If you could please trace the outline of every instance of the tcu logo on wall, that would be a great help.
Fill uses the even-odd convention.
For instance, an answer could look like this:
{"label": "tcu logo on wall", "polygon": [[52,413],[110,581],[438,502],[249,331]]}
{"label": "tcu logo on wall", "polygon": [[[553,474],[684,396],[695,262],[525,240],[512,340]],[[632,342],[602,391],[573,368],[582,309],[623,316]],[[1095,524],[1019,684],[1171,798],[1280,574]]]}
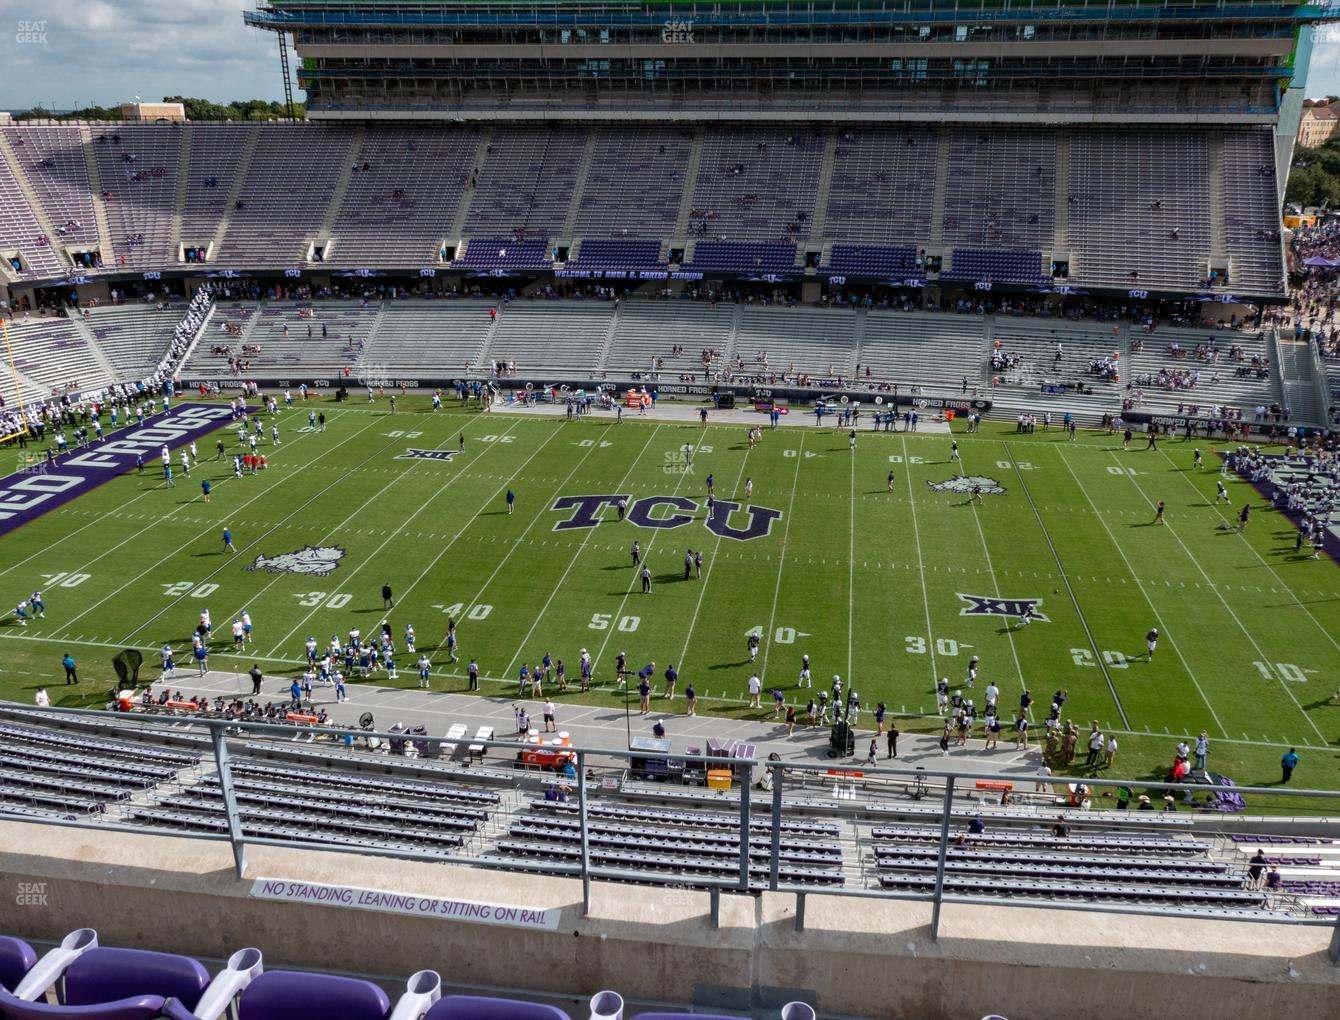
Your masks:
{"label": "tcu logo on wall", "polygon": [[[718,537],[746,541],[767,536],[774,522],[784,517],[781,511],[759,506],[741,507],[740,503],[724,500],[714,500],[703,523],[706,528]],[[693,516],[700,507],[696,500],[678,496],[651,496],[629,503],[626,514],[627,520],[639,528],[674,529],[693,523]],[[550,509],[557,511],[572,511],[569,517],[555,525],[553,531],[593,528],[602,522],[602,510],[614,508],[621,500],[629,501],[627,494],[560,496]]]}

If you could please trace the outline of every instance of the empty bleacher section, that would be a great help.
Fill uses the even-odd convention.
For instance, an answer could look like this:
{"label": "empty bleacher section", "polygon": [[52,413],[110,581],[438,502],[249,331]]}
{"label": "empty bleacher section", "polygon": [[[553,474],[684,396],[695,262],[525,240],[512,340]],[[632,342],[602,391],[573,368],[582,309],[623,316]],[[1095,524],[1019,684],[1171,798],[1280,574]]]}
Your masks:
{"label": "empty bleacher section", "polygon": [[[256,150],[232,208],[224,210],[229,226],[214,261],[242,267],[296,267],[305,263],[308,243],[316,239],[341,175],[352,172],[354,136],[348,131],[311,125],[267,125],[259,128]],[[204,172],[204,165],[192,161],[192,167]]]}
{"label": "empty bleacher section", "polygon": [[165,131],[152,126],[125,125],[114,130],[100,129],[93,130],[93,144],[115,256],[115,266],[105,259],[111,269],[161,269],[170,246],[180,158],[181,130]]}
{"label": "empty bleacher section", "polygon": [[736,336],[734,361],[727,364],[728,377],[735,380],[750,379],[765,382],[776,381],[783,375],[791,381],[800,376],[813,386],[840,379],[849,384],[853,376],[856,350],[854,335],[855,316],[849,312],[799,308],[747,306],[742,309]]}
{"label": "empty bleacher section", "polygon": [[[246,834],[278,839],[318,841],[365,846],[372,854],[381,849],[455,850],[474,837],[500,800],[497,793],[440,783],[393,778],[377,779],[327,769],[281,766],[242,759],[232,765],[233,785]],[[147,807],[130,809],[132,822],[196,832],[215,832],[227,829],[220,778],[212,773]]]}
{"label": "empty bleacher section", "polygon": [[604,350],[604,343],[614,312],[612,304],[584,301],[567,302],[523,301],[512,303],[499,318],[490,343],[483,356],[482,370],[489,371],[492,362],[515,364],[517,372],[527,374],[537,370],[558,373],[568,378],[588,378],[594,375]]}
{"label": "empty bleacher section", "polygon": [[986,250],[955,248],[952,255],[952,265],[941,275],[941,279],[954,279],[966,281],[980,281],[1038,285],[1048,284],[1052,281],[1041,272],[1041,252],[1034,250]]}
{"label": "empty bleacher section", "polygon": [[[1243,868],[1207,858],[1212,846],[1201,840],[1158,835],[1111,833],[1100,823],[1092,829],[1075,823],[1065,834],[995,825],[951,848],[946,861],[945,887],[964,894],[1109,902],[1128,901],[1198,907],[1243,909],[1258,908],[1266,903],[1265,893],[1247,887]],[[934,885],[940,827],[931,825],[890,825],[873,827],[870,849],[881,888],[924,891]]]}
{"label": "empty bleacher section", "polygon": [[467,237],[516,236],[544,240],[564,225],[587,137],[582,129],[547,125],[498,127],[493,130],[483,166],[477,168],[477,179],[464,229]]}
{"label": "empty bleacher section", "polygon": [[0,723],[0,807],[63,816],[103,813],[111,806],[128,801],[136,794],[154,790],[158,785],[175,781],[182,770],[193,770],[201,761],[198,754],[97,737],[52,732],[47,728]]}
{"label": "empty bleacher section", "polygon": [[[254,839],[360,848],[365,852],[463,858],[479,865],[571,874],[580,861],[582,825],[578,801],[550,769],[525,765],[511,749],[491,748],[487,764],[461,761],[414,736],[339,747],[328,741],[293,743],[268,732],[263,740],[234,739],[227,766],[243,834]],[[817,773],[785,776],[776,828],[766,798],[756,799],[745,830],[737,796],[673,782],[699,766],[672,759],[655,772],[596,754],[587,758],[586,827],[591,866],[689,887],[739,879],[743,848],[751,888],[767,888],[772,867],[783,886],[927,892],[935,883],[942,808],[887,777],[849,780],[864,787],[859,797],[828,799],[829,778]],[[1340,842],[1318,836],[1222,835],[1211,817],[1073,808],[1038,790],[1007,807],[989,806],[966,789],[951,806],[946,886],[952,893],[1040,901],[1122,902],[1219,912],[1307,914],[1340,906]],[[0,723],[0,811],[13,815],[69,817],[184,834],[224,835],[228,830],[221,767],[192,723],[172,715],[133,729],[69,715],[52,720],[13,706]],[[1262,890],[1248,875],[1249,858],[1260,847],[1281,873],[1282,889]],[[319,729],[295,733],[307,741]]]}
{"label": "empty bleacher section", "polygon": [[1053,236],[1055,173],[1055,136],[1053,132],[1017,129],[1000,131],[975,130],[951,132],[949,139],[949,158],[952,171],[947,180],[944,221],[944,241],[947,246],[994,249],[1038,249],[1050,247]]}
{"label": "empty bleacher section", "polygon": [[41,126],[28,129],[4,128],[9,144],[43,208],[47,220],[57,232],[50,243],[60,246],[76,246],[99,247],[91,184],[78,128],[55,126]]}
{"label": "empty bleacher section", "polygon": [[981,383],[986,352],[982,321],[978,316],[870,311],[867,315],[858,357],[862,379],[883,380],[920,387],[931,393],[960,395],[965,378],[970,390]]}
{"label": "empty bleacher section", "polygon": [[[240,166],[246,147],[247,140],[257,129],[239,125],[200,125],[190,128],[189,172],[182,215],[181,242],[188,247],[204,247],[210,243],[228,215],[230,195],[239,184]],[[280,136],[268,136],[266,140],[288,147],[290,140]],[[162,253],[169,265],[177,262],[177,252]],[[260,168],[256,166],[247,176],[258,173]],[[220,253],[216,250],[212,255],[216,258]]]}
{"label": "empty bleacher section", "polygon": [[25,322],[20,320],[10,324],[9,335],[15,366],[19,372],[43,388],[41,396],[99,388],[107,382],[105,369],[90,345],[86,335],[75,322],[67,318],[39,317]]}
{"label": "empty bleacher section", "polygon": [[827,267],[833,274],[849,274],[866,277],[903,279],[920,274],[922,270],[917,264],[917,250],[909,246],[835,245],[831,249]]}
{"label": "empty bleacher section", "polygon": [[172,342],[174,331],[181,319],[186,304],[182,302],[175,306],[160,309],[152,305],[105,306],[95,309],[87,323],[99,350],[115,369],[117,382],[136,382],[150,375],[159,363]]}
{"label": "empty bleacher section", "polygon": [[[604,867],[681,875],[688,884],[698,877],[729,878],[740,874],[740,816],[727,812],[668,807],[651,808],[602,803],[594,805],[587,825],[592,862]],[[488,856],[498,859],[544,860],[570,862],[580,855],[580,832],[574,804],[538,799],[530,803],[530,810],[513,817],[505,835]],[[839,826],[832,822],[787,821],[779,842],[779,879],[790,884],[843,885],[844,846],[839,842]],[[748,839],[751,885],[766,886],[771,856],[770,818],[751,825]]]}
{"label": "empty bleacher section", "polygon": [[[621,305],[615,327],[614,339],[605,368],[608,377],[616,380],[644,378],[657,371],[661,382],[679,381],[681,376],[693,377],[681,381],[706,382],[708,374],[719,369],[731,352],[731,332],[735,309],[734,305],[717,305],[686,301],[630,301]],[[674,354],[671,348],[682,348],[683,354]],[[704,365],[704,356],[709,356],[711,365]]]}
{"label": "empty bleacher section", "polygon": [[936,162],[940,139],[936,129],[912,125],[898,129],[877,127],[844,129],[838,140],[825,222],[825,235],[837,241],[923,245],[930,235]]}
{"label": "empty bleacher section", "polygon": [[1201,287],[1207,276],[1210,253],[1210,212],[1207,201],[1210,166],[1208,134],[1198,129],[1173,132],[1098,129],[1072,133],[1069,157],[1069,237],[1075,260],[1071,267],[1071,279],[1088,285],[1145,289],[1156,285],[1190,291]]}
{"label": "empty bleacher section", "polygon": [[588,238],[583,240],[575,258],[568,262],[565,268],[568,272],[579,271],[620,270],[625,271],[665,269],[665,264],[660,257],[661,246],[659,241]]}
{"label": "empty bleacher section", "polygon": [[[95,245],[102,208],[113,251],[103,254],[104,271],[178,267],[174,239],[191,248],[212,245],[209,262],[237,270],[302,267],[311,243],[326,241],[325,261],[343,268],[413,268],[436,264],[442,243],[500,248],[500,239],[548,245],[594,239],[747,243],[936,250],[945,260],[943,279],[1037,283],[1030,261],[1071,256],[1070,281],[1077,286],[1194,291],[1231,262],[1228,288],[1250,295],[1282,293],[1272,135],[1253,128],[1091,128],[820,126],[802,123],[790,126],[708,127],[697,132],[646,125],[582,127],[564,124],[475,126],[133,125],[118,127],[12,126],[0,136],[0,251],[21,253],[31,278],[60,275],[63,246]],[[547,269],[547,255],[482,266],[466,256],[459,269]],[[753,261],[692,259],[709,271],[748,273]],[[778,247],[765,272],[796,272],[796,253]],[[871,263],[833,260],[823,267],[863,277]],[[1025,273],[1010,256],[1030,252]],[[1065,182],[1055,180],[1063,149]]]}
{"label": "empty bleacher section", "polygon": [[490,328],[489,305],[472,301],[446,301],[433,303],[401,302],[387,306],[379,328],[363,350],[362,364],[385,366],[389,372],[413,377],[430,374],[445,376],[466,375],[486,371],[487,367],[481,359],[483,347]]}
{"label": "empty bleacher section", "polygon": [[1224,175],[1225,237],[1228,255],[1231,259],[1231,273],[1226,285],[1230,290],[1238,288],[1254,293],[1282,293],[1278,206],[1273,155],[1273,136],[1265,131],[1225,132],[1224,137]]}
{"label": "empty bleacher section", "polygon": [[394,266],[417,267],[436,264],[469,181],[469,164],[478,146],[479,134],[473,129],[426,132],[373,125],[368,127],[359,150],[351,163],[361,168],[352,174],[343,201],[330,231],[334,241],[324,261],[339,266]]}
{"label": "empty bleacher section", "polygon": [[824,135],[811,125],[744,130],[712,126],[705,131],[690,220],[690,233],[728,241],[793,241],[809,236],[824,148]]}
{"label": "empty bleacher section", "polygon": [[624,129],[596,128],[595,148],[575,223],[575,231],[578,237],[631,237],[660,238],[672,235],[685,183],[684,176],[693,139],[691,133],[670,128],[629,127]]}
{"label": "empty bleacher section", "polygon": [[[9,159],[0,152],[0,249],[6,261],[5,270],[15,276],[49,277],[62,275],[64,263],[52,246],[56,239],[50,237],[22,190]],[[20,153],[24,151],[21,146],[16,151]],[[18,260],[18,269],[13,263]]]}
{"label": "empty bleacher section", "polygon": [[689,268],[709,274],[760,274],[789,272],[794,266],[796,250],[793,244],[710,240],[696,242],[692,255],[687,264]]}

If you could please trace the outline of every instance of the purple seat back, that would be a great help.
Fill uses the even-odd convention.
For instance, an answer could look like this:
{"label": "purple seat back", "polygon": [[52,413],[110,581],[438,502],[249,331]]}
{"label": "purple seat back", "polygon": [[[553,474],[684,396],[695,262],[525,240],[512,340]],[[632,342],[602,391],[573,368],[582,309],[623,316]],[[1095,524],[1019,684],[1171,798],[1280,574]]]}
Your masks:
{"label": "purple seat back", "polygon": [[0,936],[0,986],[12,991],[37,961],[37,954],[26,942],[12,937]]}
{"label": "purple seat back", "polygon": [[153,1020],[163,1014],[164,998],[153,995],[142,995],[115,1001],[90,1005],[53,1005],[23,1001],[12,997],[5,989],[0,989],[0,1016],[8,1020]]}
{"label": "purple seat back", "polygon": [[443,996],[425,1015],[424,1020],[571,1020],[569,1014],[556,1007],[513,1000],[466,995]]}
{"label": "purple seat back", "polygon": [[274,971],[262,974],[253,981],[243,994],[240,1001],[240,1020],[328,1020],[334,1016],[344,1020],[383,1020],[390,1014],[391,1004],[389,998],[379,987],[367,981],[330,975]]}
{"label": "purple seat back", "polygon": [[173,954],[131,949],[99,947],[85,952],[70,965],[65,976],[65,998],[67,1003],[76,1006],[110,1002],[132,996],[148,995],[178,999],[189,1008],[193,1008],[210,982],[210,975],[203,965],[191,958]]}

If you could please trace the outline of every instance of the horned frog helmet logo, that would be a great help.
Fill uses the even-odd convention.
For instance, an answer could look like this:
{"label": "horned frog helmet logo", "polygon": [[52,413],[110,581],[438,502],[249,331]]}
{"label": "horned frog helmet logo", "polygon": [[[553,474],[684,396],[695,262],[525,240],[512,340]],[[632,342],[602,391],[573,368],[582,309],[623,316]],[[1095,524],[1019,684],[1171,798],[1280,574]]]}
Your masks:
{"label": "horned frog helmet logo", "polygon": [[927,481],[931,489],[938,492],[970,493],[978,487],[983,494],[1002,495],[1007,491],[996,479],[986,476],[964,476],[958,475],[940,482]]}
{"label": "horned frog helmet logo", "polygon": [[308,545],[298,550],[273,556],[258,555],[252,564],[244,568],[249,571],[262,570],[275,574],[286,573],[326,576],[332,573],[346,553],[346,549],[336,546],[314,546]]}

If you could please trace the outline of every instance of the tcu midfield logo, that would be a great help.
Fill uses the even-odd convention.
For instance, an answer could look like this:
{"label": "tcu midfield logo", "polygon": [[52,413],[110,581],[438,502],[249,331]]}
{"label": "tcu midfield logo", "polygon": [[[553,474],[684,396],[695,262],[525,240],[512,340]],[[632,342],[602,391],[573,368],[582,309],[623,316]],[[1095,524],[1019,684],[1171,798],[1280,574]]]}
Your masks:
{"label": "tcu midfield logo", "polygon": [[289,573],[327,576],[335,569],[346,553],[346,549],[336,546],[314,546],[308,545],[299,550],[274,556],[258,555],[252,565],[243,568],[249,571],[262,570],[272,573]]}
{"label": "tcu midfield logo", "polygon": [[1039,610],[1043,600],[1039,598],[1012,599],[971,595],[962,593],[955,594],[968,605],[960,610],[960,615],[969,616],[981,615],[1003,617],[1014,619],[1023,616],[1026,607],[1032,607],[1031,620],[1038,622],[1050,622],[1049,618]]}
{"label": "tcu midfield logo", "polygon": [[[745,541],[768,536],[773,523],[783,517],[782,511],[759,506],[741,507],[740,503],[724,500],[714,500],[703,526],[719,537]],[[695,500],[677,496],[651,496],[629,503],[626,514],[627,520],[639,528],[674,529],[690,524],[699,505]],[[570,516],[553,527],[555,531],[593,528],[601,522],[601,509],[615,507],[621,500],[628,501],[630,496],[614,494],[559,497],[550,509],[557,511],[571,510]],[[738,512],[744,517],[742,528],[732,525],[732,516]]]}
{"label": "tcu midfield logo", "polygon": [[939,492],[952,492],[966,494],[970,493],[977,487],[983,494],[1002,495],[1007,491],[997,480],[987,476],[963,476],[959,475],[940,482],[926,481],[933,490]]}

